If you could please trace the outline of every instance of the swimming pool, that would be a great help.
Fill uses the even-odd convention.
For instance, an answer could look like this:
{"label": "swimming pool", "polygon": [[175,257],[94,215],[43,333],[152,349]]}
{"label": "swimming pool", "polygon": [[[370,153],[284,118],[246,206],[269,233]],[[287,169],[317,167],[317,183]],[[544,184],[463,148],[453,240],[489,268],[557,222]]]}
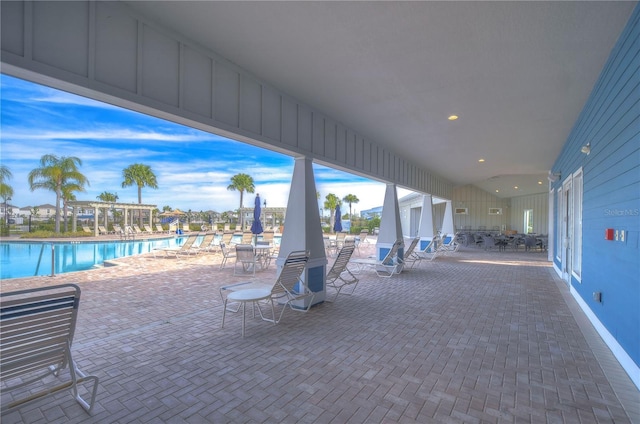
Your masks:
{"label": "swimming pool", "polygon": [[[186,235],[176,237],[172,236],[168,238],[126,241],[119,241],[115,240],[105,241],[47,242],[25,242],[21,241],[0,243],[0,279],[41,276],[86,270],[104,265],[103,261],[146,253],[158,248],[174,247],[181,246],[186,239]],[[237,234],[233,236],[233,243],[241,243],[242,236]],[[199,245],[204,236],[200,235],[193,244]],[[279,235],[274,238],[274,244],[279,246],[280,240]],[[221,236],[217,235],[215,239],[219,242]],[[52,250],[55,259],[52,265]],[[259,235],[258,240],[263,239]]]}
{"label": "swimming pool", "polygon": [[[53,270],[55,274],[86,270],[103,265],[107,260],[146,253],[158,248],[173,247],[181,245],[186,237],[170,238],[147,240],[121,241],[59,242],[0,242],[0,279],[47,275],[51,275]],[[54,261],[52,266],[52,252],[55,252]]]}

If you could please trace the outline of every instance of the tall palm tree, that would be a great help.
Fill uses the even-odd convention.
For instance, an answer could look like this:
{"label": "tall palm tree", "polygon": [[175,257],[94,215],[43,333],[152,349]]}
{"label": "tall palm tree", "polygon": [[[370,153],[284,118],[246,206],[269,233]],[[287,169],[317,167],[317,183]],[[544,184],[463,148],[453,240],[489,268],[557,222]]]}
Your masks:
{"label": "tall palm tree", "polygon": [[12,174],[9,168],[5,165],[0,165],[0,195],[3,199],[7,199],[12,196],[14,192],[12,187],[5,182],[12,178]]}
{"label": "tall palm tree", "polygon": [[12,174],[9,168],[4,165],[0,165],[0,195],[6,207],[7,201],[13,196],[14,192],[12,187],[5,182],[12,178]]}
{"label": "tall palm tree", "polygon": [[4,165],[0,165],[0,197],[2,198],[5,208],[5,215],[3,218],[3,223],[8,225],[8,221],[4,219],[8,217],[6,209],[8,200],[13,196],[14,192],[13,188],[4,181],[12,178],[12,174],[8,167]]}
{"label": "tall palm tree", "polygon": [[[138,203],[142,204],[142,188],[146,186],[150,188],[157,189],[158,187],[156,176],[149,165],[137,163],[129,166],[123,170],[123,177],[122,188],[126,187],[136,185],[138,189]],[[142,228],[142,210],[139,210],[139,224]]]}
{"label": "tall palm tree", "polygon": [[[105,202],[109,202],[113,203],[117,202],[118,198],[118,197],[117,193],[113,193],[105,191],[96,197],[99,201]],[[105,228],[108,228],[108,211],[105,211],[103,215],[104,215],[104,224]],[[112,212],[114,213],[114,220],[115,218],[115,209],[112,208]]]}
{"label": "tall palm tree", "polygon": [[339,198],[333,193],[329,193],[325,198],[324,207],[330,211],[330,228],[333,229],[335,220],[335,210],[341,202]]}
{"label": "tall palm tree", "polygon": [[349,206],[349,217],[350,223],[352,220],[352,204],[354,203],[358,204],[359,200],[357,196],[352,194],[347,194],[343,199],[343,201],[347,203]]}
{"label": "tall palm tree", "polygon": [[118,198],[117,193],[113,193],[105,191],[99,195],[95,198],[103,202],[116,202]]}
{"label": "tall palm tree", "polygon": [[240,205],[239,209],[240,217],[240,228],[243,228],[243,218],[241,209],[243,208],[243,195],[245,191],[248,193],[254,193],[255,189],[254,181],[252,177],[243,173],[234,175],[231,179],[231,184],[227,188],[227,190],[235,191],[236,190],[240,192]]}
{"label": "tall palm tree", "polygon": [[77,168],[83,163],[78,157],[59,157],[55,155],[48,154],[42,156],[40,160],[40,167],[31,171],[28,176],[28,180],[31,191],[38,189],[44,189],[54,191],[56,195],[55,232],[60,233],[60,201],[63,194],[62,189],[65,184],[77,184],[78,187],[84,187],[84,185],[89,185],[89,181]]}

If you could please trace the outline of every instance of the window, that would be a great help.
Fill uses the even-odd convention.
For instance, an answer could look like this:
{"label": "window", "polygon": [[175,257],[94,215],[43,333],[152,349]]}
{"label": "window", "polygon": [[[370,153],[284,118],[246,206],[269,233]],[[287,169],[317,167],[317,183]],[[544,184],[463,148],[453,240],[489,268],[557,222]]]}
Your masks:
{"label": "window", "polygon": [[573,245],[572,270],[575,277],[579,280],[581,279],[581,267],[582,245],[582,209],[583,187],[583,173],[581,168],[573,176]]}
{"label": "window", "polygon": [[533,209],[528,209],[524,210],[524,220],[523,225],[524,233],[527,234],[532,233],[534,232],[533,223]]}
{"label": "window", "polygon": [[468,208],[456,208],[455,210],[455,214],[469,215],[468,214]]}
{"label": "window", "polygon": [[489,208],[489,215],[502,215],[502,208]]}

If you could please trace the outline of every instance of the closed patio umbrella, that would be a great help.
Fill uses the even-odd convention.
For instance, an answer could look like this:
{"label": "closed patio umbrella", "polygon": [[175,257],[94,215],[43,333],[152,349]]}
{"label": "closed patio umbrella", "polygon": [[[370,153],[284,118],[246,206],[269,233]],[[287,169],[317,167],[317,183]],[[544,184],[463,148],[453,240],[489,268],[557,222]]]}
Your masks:
{"label": "closed patio umbrella", "polygon": [[263,229],[260,218],[261,212],[261,206],[259,194],[257,194],[255,200],[253,215],[253,222],[251,226],[251,231],[255,236],[257,241],[257,235],[262,233]]}
{"label": "closed patio umbrella", "polygon": [[341,209],[339,203],[336,207],[335,213],[334,226],[333,228],[336,233],[340,232],[343,230],[341,222]]}

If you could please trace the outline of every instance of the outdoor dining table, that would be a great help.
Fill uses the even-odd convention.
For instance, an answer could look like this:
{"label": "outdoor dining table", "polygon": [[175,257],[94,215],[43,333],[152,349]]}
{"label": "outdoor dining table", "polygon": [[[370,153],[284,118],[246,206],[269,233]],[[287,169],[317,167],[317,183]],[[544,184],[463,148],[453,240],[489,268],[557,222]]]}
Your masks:
{"label": "outdoor dining table", "polygon": [[265,269],[269,266],[271,259],[271,252],[273,248],[273,244],[264,244],[258,243],[254,248],[256,259],[259,264],[261,269]]}

